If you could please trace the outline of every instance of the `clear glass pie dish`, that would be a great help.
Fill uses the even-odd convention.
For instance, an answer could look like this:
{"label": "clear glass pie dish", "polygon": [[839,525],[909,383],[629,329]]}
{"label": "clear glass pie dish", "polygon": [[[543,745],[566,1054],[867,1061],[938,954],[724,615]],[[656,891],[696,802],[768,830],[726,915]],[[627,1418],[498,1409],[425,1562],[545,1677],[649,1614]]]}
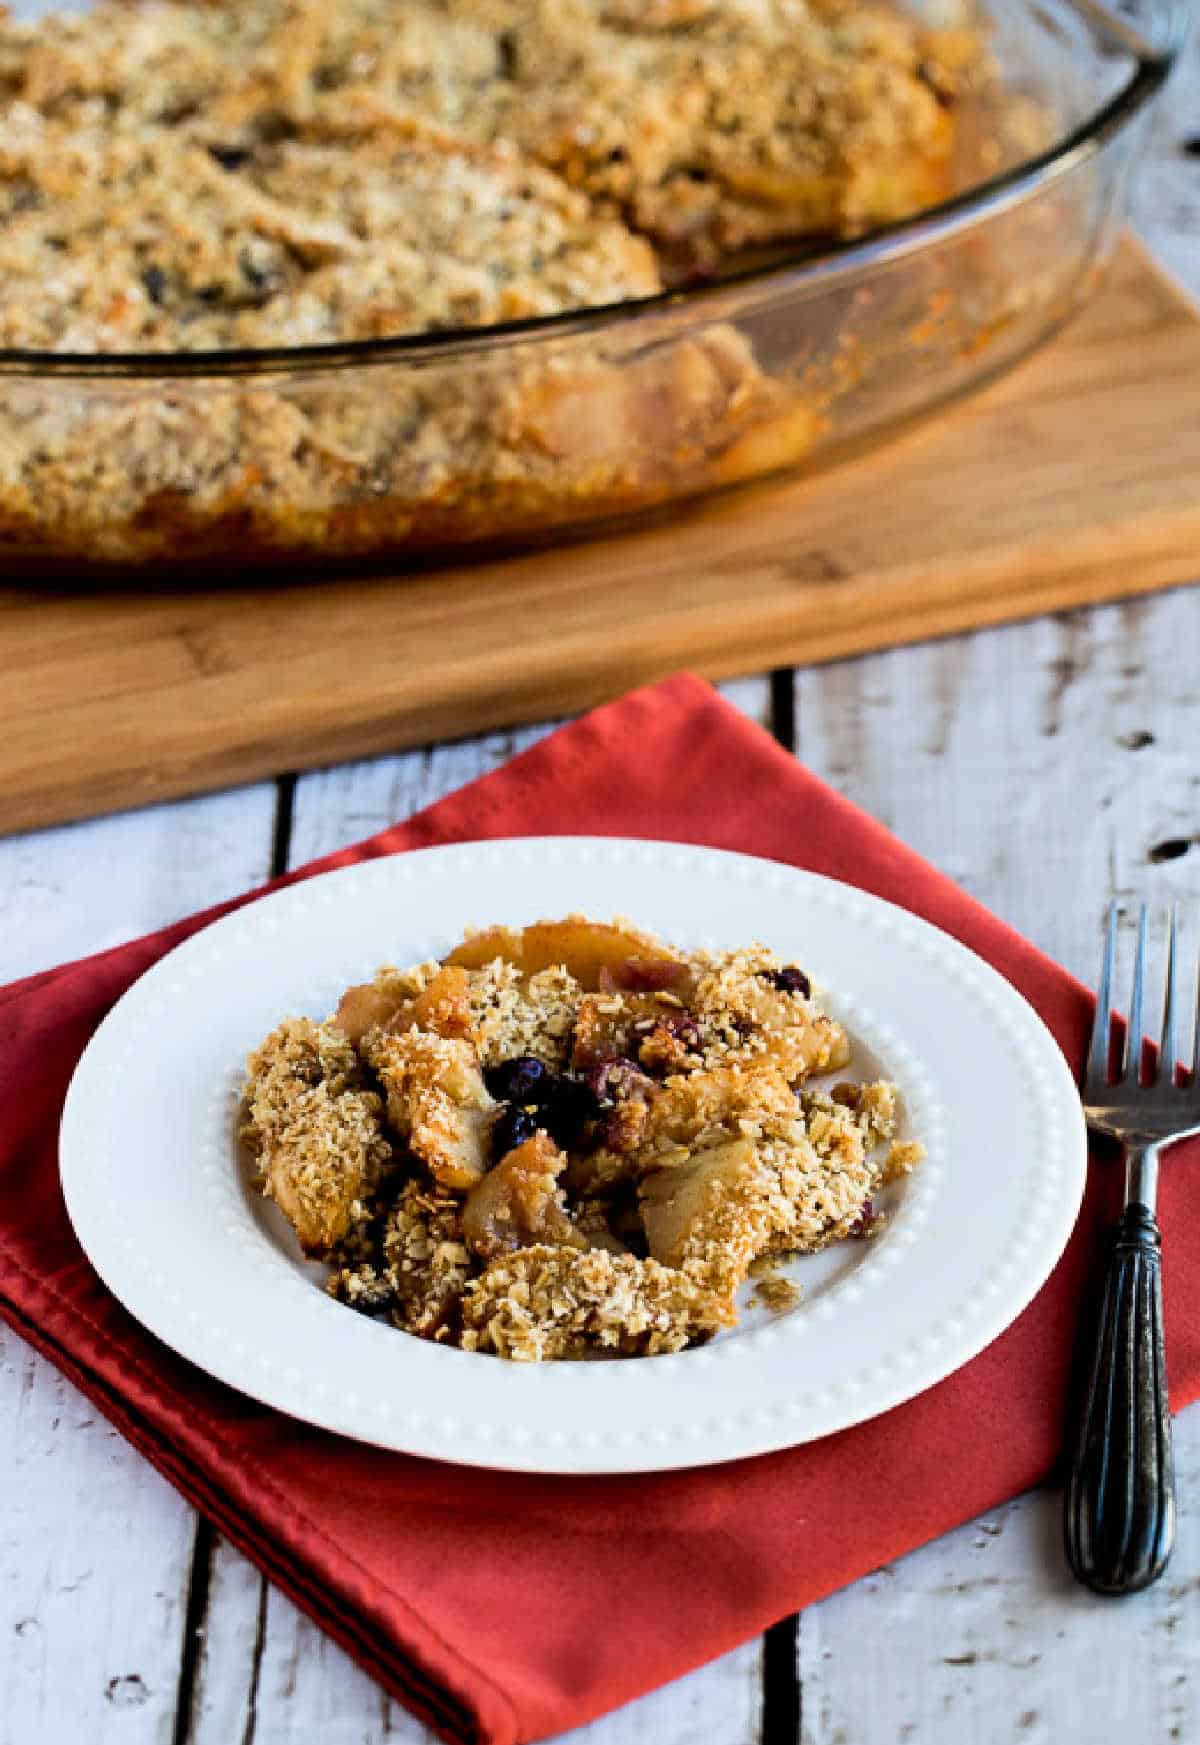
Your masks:
{"label": "clear glass pie dish", "polygon": [[0,568],[10,576],[123,574],[196,564],[246,572],[282,563],[407,562],[448,550],[489,549],[601,529],[683,499],[783,470],[823,465],[982,385],[1053,334],[1095,287],[1124,217],[1130,176],[1151,103],[1178,53],[1186,12],[1172,0],[1131,0],[1116,14],[1096,0],[994,0],[985,9],[994,83],[963,123],[954,194],[937,206],[860,239],[740,261],[719,280],[616,305],[474,329],[278,350],[99,355],[0,351]]}

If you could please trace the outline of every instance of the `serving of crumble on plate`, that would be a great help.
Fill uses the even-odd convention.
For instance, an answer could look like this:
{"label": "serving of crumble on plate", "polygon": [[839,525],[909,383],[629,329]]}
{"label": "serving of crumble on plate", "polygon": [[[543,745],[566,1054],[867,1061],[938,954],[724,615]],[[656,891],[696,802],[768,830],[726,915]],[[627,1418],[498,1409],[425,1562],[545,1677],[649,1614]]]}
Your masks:
{"label": "serving of crumble on plate", "polygon": [[[823,1436],[909,1399],[972,1357],[1029,1302],[1061,1252],[1077,1211],[1087,1161],[1077,1093],[1059,1047],[1021,996],[970,951],[915,916],[845,884],[746,855],[632,839],[571,837],[470,842],[372,859],[291,884],[217,920],[169,953],[126,992],[90,1042],[70,1086],[59,1157],[68,1212],[88,1258],[124,1306],[178,1353],[255,1399],[336,1433],[431,1458],[542,1472],[632,1472],[731,1460]],[[637,916],[637,928],[540,920],[569,913]],[[505,927],[463,938],[487,916]],[[381,955],[417,968],[377,971]]]}
{"label": "serving of crumble on plate", "polygon": [[[823,1012],[806,972],[760,944],[717,951],[676,950],[624,920],[604,924],[573,914],[563,920],[477,930],[445,956],[350,987],[327,1020],[287,1017],[250,1056],[243,1134],[263,1189],[283,1210],[305,1251],[329,1263],[328,1291],[351,1307],[420,1337],[517,1360],[667,1354],[704,1341],[738,1321],[737,1294],[754,1267],[878,1229],[874,1195],[921,1160],[919,1141],[897,1139],[897,1092],[889,1082],[817,1082],[852,1065],[848,1032]],[[760,1276],[759,1300],[782,1299]]]}

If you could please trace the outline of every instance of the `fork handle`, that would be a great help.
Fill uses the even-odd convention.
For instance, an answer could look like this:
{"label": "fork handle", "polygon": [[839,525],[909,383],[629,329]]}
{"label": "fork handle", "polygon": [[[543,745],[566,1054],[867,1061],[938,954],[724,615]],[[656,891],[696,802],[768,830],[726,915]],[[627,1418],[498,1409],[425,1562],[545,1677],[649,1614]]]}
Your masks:
{"label": "fork handle", "polygon": [[1108,1260],[1090,1375],[1065,1497],[1065,1544],[1068,1561],[1078,1579],[1099,1594],[1122,1595],[1144,1589],[1162,1573],[1174,1544],[1175,1514],[1172,1441],[1165,1367],[1161,1280],[1161,1235],[1152,1211],[1136,1199],[1127,1205],[1116,1228]]}

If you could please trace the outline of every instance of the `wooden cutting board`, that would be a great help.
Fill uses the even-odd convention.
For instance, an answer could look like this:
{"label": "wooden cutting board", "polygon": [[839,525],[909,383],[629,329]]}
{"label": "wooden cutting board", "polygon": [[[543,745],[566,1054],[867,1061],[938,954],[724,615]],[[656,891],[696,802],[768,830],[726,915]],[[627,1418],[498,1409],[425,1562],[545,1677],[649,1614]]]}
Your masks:
{"label": "wooden cutting board", "polygon": [[1132,241],[1122,245],[1103,292],[1054,344],[987,392],[875,453],[806,479],[746,489],[643,530],[564,549],[404,575],[201,591],[0,589],[0,832],[29,827],[573,711],[684,666],[715,677],[844,655],[1200,578],[1200,313]]}

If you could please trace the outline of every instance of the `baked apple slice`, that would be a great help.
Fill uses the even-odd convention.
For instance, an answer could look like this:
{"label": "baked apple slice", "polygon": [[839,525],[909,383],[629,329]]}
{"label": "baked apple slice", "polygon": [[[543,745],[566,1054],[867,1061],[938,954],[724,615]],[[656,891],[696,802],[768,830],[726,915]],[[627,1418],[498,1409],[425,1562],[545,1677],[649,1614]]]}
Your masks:
{"label": "baked apple slice", "polygon": [[[648,937],[613,923],[601,923],[570,915],[562,920],[533,922],[519,933],[501,926],[472,935],[446,957],[445,964],[478,969],[498,957],[517,966],[526,976],[562,965],[586,992],[597,992],[603,987],[648,991],[650,986],[672,988],[689,977],[688,968]],[[629,980],[641,976],[641,983]]]}
{"label": "baked apple slice", "polygon": [[755,1258],[768,1247],[778,1223],[771,1173],[761,1164],[753,1141],[742,1138],[691,1153],[681,1161],[649,1172],[639,1184],[638,1197],[651,1257],[701,1280],[722,1303],[730,1325],[736,1318],[733,1299]]}
{"label": "baked apple slice", "polygon": [[469,1247],[484,1260],[538,1243],[584,1249],[590,1245],[567,1216],[559,1181],[568,1158],[542,1130],[507,1153],[469,1192],[462,1213],[462,1229]]}
{"label": "baked apple slice", "polygon": [[378,1035],[369,1046],[368,1057],[386,1091],[388,1120],[441,1188],[459,1191],[470,1189],[484,1174],[488,1165],[491,1120],[499,1107],[486,1088],[474,1049],[464,1040],[444,1038],[413,1029],[394,1035]]}

